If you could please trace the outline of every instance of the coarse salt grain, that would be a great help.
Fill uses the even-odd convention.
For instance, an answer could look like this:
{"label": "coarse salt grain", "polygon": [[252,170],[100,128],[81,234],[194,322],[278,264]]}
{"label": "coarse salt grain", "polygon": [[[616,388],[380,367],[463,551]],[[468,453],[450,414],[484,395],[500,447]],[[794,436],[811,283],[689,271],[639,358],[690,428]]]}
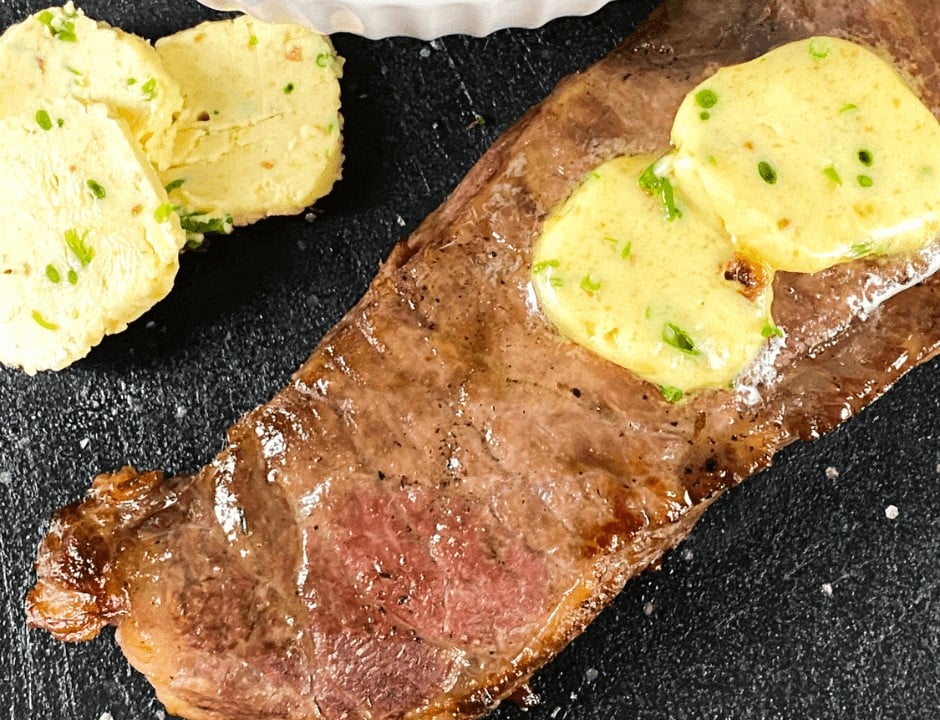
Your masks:
{"label": "coarse salt grain", "polygon": [[644,604],[643,610],[644,614],[648,617],[653,615],[654,610],[654,606],[652,602],[648,602]]}
{"label": "coarse salt grain", "polygon": [[833,466],[830,466],[826,468],[825,472],[827,479],[833,480],[839,477],[839,473],[838,469]]}
{"label": "coarse salt grain", "polygon": [[892,520],[897,519],[899,514],[899,510],[896,506],[892,504],[885,508],[885,515],[888,519]]}
{"label": "coarse salt grain", "polygon": [[833,593],[833,586],[829,583],[823,583],[821,586],[822,593],[828,597],[831,597]]}

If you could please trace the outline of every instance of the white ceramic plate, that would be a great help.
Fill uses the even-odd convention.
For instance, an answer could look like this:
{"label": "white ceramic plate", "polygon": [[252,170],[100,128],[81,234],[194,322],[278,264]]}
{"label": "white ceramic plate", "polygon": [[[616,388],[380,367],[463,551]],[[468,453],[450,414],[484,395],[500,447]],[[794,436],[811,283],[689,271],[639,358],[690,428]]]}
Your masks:
{"label": "white ceramic plate", "polygon": [[348,32],[374,39],[392,36],[407,36],[428,39],[450,34],[464,34],[483,36],[501,28],[512,27],[532,28],[540,26],[554,18],[572,15],[586,15],[606,4],[611,0],[199,0],[204,4],[217,10],[230,10],[246,12],[268,22],[290,22],[311,26],[323,33]]}

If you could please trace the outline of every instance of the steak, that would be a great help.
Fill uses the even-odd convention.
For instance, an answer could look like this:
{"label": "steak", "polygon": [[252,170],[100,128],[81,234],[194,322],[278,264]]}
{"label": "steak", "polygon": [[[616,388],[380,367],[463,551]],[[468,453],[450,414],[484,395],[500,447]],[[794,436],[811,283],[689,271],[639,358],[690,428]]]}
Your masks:
{"label": "steak", "polygon": [[666,402],[656,387],[562,339],[535,306],[529,283],[531,249],[545,215],[598,163],[620,153],[666,151],[672,116],[684,94],[717,67],[749,59],[781,43],[813,34],[834,34],[866,43],[893,58],[936,117],[940,110],[940,11],[933,0],[731,0],[679,0],[662,6],[642,29],[597,65],[564,81],[487,152],[443,205],[392,252],[362,300],[329,332],[282,392],[235,423],[219,456],[195,475],[170,478],[129,468],[97,477],[85,500],[58,511],[37,556],[37,584],[27,599],[28,621],[67,641],[89,640],[110,623],[129,662],[146,675],[170,711],[196,720],[477,717],[511,694],[590,622],[624,585],[683,539],[715,497],[769,463],[781,446],[826,432],[878,397],[902,374],[940,352],[940,241],[912,257],[860,260],[811,275],[780,273],[775,278],[774,318],[787,336],[773,341],[733,388],[701,392],[679,405]]}

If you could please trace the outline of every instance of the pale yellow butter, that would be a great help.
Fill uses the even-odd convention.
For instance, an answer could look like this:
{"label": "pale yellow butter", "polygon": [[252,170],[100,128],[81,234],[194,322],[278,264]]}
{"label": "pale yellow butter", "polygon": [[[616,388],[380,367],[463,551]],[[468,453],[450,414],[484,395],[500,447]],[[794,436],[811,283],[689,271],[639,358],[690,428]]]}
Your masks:
{"label": "pale yellow butter", "polygon": [[890,65],[866,48],[837,38],[819,37],[787,44],[751,62],[721,69],[687,96],[677,113],[672,134],[677,194],[686,201],[710,205],[720,217],[735,243],[780,270],[812,272],[861,256],[911,251],[923,246],[940,231],[940,124]]}
{"label": "pale yellow butter", "polygon": [[343,156],[339,81],[343,65],[327,37],[295,25],[268,25],[244,16],[233,20],[206,23],[159,40],[155,46],[168,71],[180,81],[186,105],[176,124],[177,132],[172,167],[161,174],[165,184],[172,186],[171,197],[187,209],[232,216],[236,225],[244,225],[270,215],[295,214],[330,191],[340,173]]}
{"label": "pale yellow butter", "polygon": [[89,18],[69,3],[62,7],[53,7],[35,14],[6,30],[0,38],[0,114],[11,115],[33,108],[38,97],[51,100],[70,97],[86,103],[103,103],[115,115],[126,121],[133,136],[145,151],[148,160],[160,169],[169,165],[173,147],[173,117],[182,110],[183,102],[177,83],[165,70],[152,46],[143,39]]}
{"label": "pale yellow butter", "polygon": [[601,165],[546,221],[534,251],[532,281],[543,311],[567,338],[661,386],[686,391],[729,384],[765,342],[772,296],[769,287],[762,287],[753,300],[743,296],[739,282],[724,279],[724,271],[735,252],[730,240],[713,220],[688,207],[672,223],[664,219],[660,201],[639,188],[638,177],[653,160],[652,156],[620,157]]}
{"label": "pale yellow butter", "polygon": [[0,119],[0,165],[0,211],[5,227],[0,243],[0,363],[21,367],[27,372],[62,368],[82,357],[107,334],[119,332],[168,293],[178,270],[178,254],[186,239],[158,177],[123,121],[110,117],[108,108],[100,104],[83,104],[73,100],[36,101],[25,112]]}

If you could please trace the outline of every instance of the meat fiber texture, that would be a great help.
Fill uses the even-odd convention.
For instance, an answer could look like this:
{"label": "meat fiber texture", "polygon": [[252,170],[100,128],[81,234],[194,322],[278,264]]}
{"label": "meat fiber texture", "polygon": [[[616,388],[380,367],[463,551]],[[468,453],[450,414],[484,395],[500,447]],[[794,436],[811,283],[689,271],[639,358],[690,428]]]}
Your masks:
{"label": "meat fiber texture", "polygon": [[940,43],[940,10],[933,0],[833,0],[816,7],[797,1],[667,2],[641,31],[595,66],[566,80],[489,150],[447,201],[393,252],[360,302],[331,330],[283,391],[236,422],[221,453],[198,474],[170,479],[129,469],[97,478],[86,500],[59,511],[39,552],[36,585],[28,600],[29,621],[65,640],[89,639],[110,622],[129,661],[147,676],[170,711],[193,719],[477,717],[510,694],[575,636],[627,582],[682,539],[716,496],[767,464],[781,446],[828,431],[879,396],[902,374],[940,352],[938,242],[916,256],[851,262],[813,275],[777,274],[773,315],[787,342],[773,342],[733,390],[714,390],[674,406],[638,377],[561,338],[535,306],[529,287],[530,251],[545,216],[593,166],[615,154],[666,150],[672,117],[684,93],[720,66],[749,59],[783,42],[816,34],[834,34],[861,42],[892,58],[936,117],[940,112]]}

